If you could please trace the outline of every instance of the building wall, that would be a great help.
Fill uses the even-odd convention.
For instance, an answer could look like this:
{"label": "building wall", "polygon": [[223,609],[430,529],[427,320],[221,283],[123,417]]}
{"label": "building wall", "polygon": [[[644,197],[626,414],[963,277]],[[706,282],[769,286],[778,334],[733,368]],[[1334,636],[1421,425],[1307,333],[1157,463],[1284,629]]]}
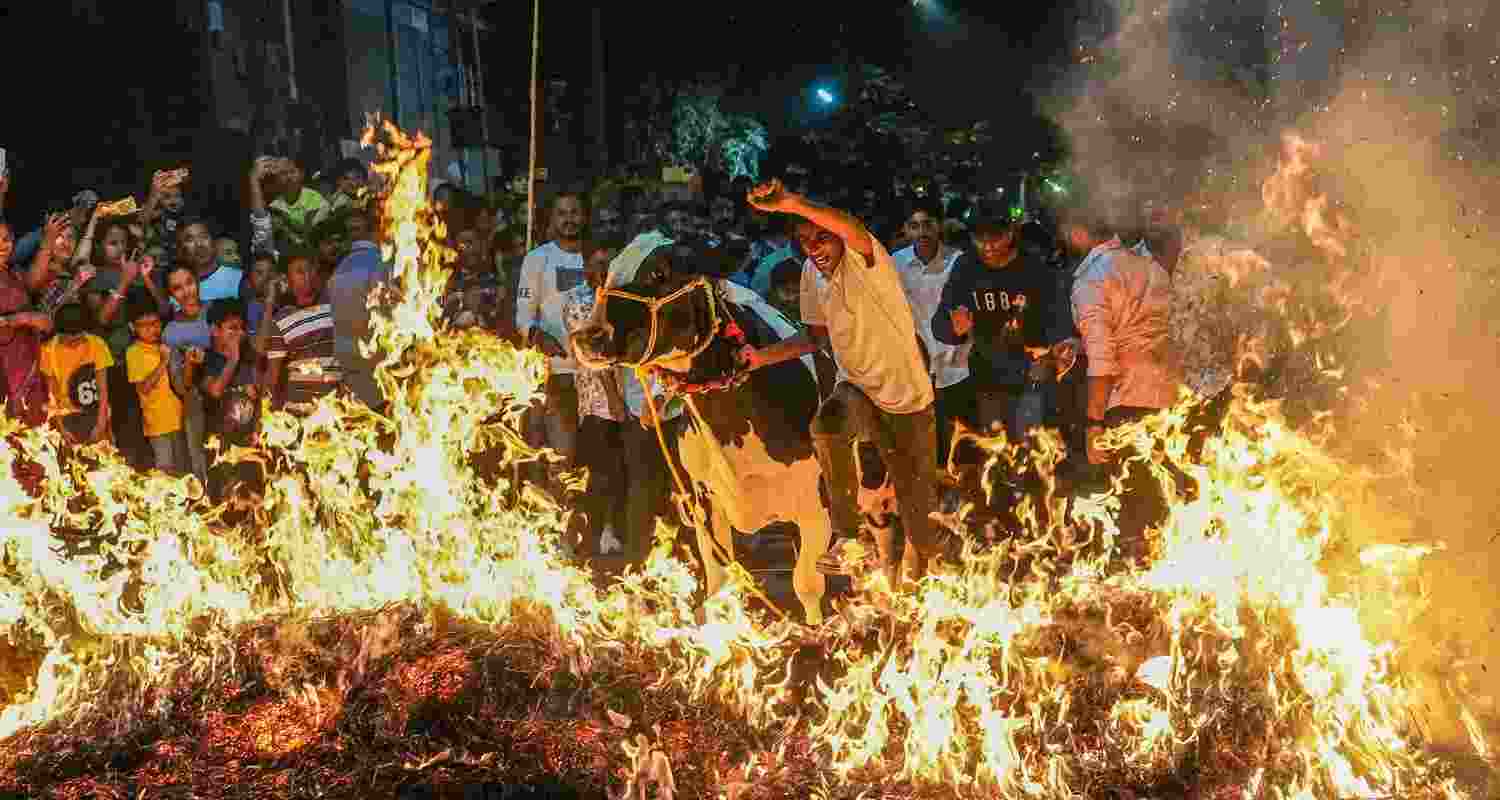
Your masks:
{"label": "building wall", "polygon": [[[420,0],[348,0],[344,22],[348,64],[349,139],[357,139],[362,130],[366,113],[377,111],[407,130],[421,130],[433,141],[432,177],[460,183],[471,191],[480,192],[485,184],[486,164],[479,149],[459,150],[453,146],[448,109],[458,103],[462,81],[456,62],[455,46],[471,50],[472,32],[467,24],[458,24],[446,13],[434,13],[431,3]],[[498,154],[489,151],[489,176],[500,175]],[[397,74],[392,82],[392,60]]]}

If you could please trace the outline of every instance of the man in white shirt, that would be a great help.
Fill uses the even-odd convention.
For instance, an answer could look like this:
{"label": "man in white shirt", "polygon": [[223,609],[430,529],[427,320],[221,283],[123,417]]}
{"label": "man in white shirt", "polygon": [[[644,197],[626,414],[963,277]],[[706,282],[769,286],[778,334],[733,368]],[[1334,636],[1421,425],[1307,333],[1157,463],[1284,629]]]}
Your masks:
{"label": "man in white shirt", "polygon": [[786,191],[778,180],[757,187],[748,199],[757,209],[793,215],[795,237],[807,259],[803,272],[801,309],[805,330],[788,339],[761,349],[747,346],[740,355],[747,368],[754,369],[814,353],[828,342],[839,366],[839,380],[832,394],[823,402],[811,426],[814,448],[829,490],[835,535],[856,536],[860,522],[854,442],[873,441],[881,452],[898,498],[907,545],[904,559],[895,552],[882,553],[889,575],[898,583],[903,561],[912,580],[921,579],[937,550],[936,534],[928,515],[936,508],[936,441],[933,386],[919,343],[919,334],[897,268],[883,246],[856,217]]}
{"label": "man in white shirt", "polygon": [[1143,466],[1123,464],[1123,455],[1102,450],[1098,444],[1107,429],[1134,422],[1175,404],[1181,387],[1180,361],[1170,334],[1171,281],[1164,268],[1155,261],[1127,250],[1115,234],[1114,216],[1107,207],[1067,209],[1059,233],[1070,254],[1082,259],[1075,268],[1071,300],[1073,314],[1087,357],[1087,414],[1086,453],[1088,462],[1097,469],[1127,468],[1121,507],[1117,517],[1120,550],[1128,557],[1144,557],[1148,551],[1145,531],[1165,519],[1168,509],[1160,484]]}
{"label": "man in white shirt", "polygon": [[926,200],[915,200],[908,204],[903,231],[910,245],[892,254],[908,298],[920,334],[927,349],[929,373],[933,381],[936,399],[937,455],[940,465],[946,463],[950,451],[954,419],[963,419],[973,427],[973,397],[968,379],[970,341],[954,346],[937,341],[932,329],[932,318],[941,300],[943,290],[962,251],[943,243],[943,213],[939,204]]}
{"label": "man in white shirt", "polygon": [[568,337],[562,314],[562,303],[569,290],[585,283],[583,241],[589,218],[588,197],[580,192],[563,192],[553,198],[548,216],[554,238],[528,253],[522,264],[517,295],[516,328],[528,345],[538,348],[549,357],[550,372],[545,393],[545,407],[533,409],[527,428],[527,439],[532,446],[547,446],[572,461],[578,425],[578,398],[575,383],[576,363],[566,348]]}

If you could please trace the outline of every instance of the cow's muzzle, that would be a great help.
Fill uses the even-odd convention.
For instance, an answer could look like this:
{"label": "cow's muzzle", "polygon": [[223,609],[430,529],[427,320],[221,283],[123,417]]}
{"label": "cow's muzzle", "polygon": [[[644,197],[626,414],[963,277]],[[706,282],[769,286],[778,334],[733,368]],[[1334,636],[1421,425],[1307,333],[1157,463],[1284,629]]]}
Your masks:
{"label": "cow's muzzle", "polygon": [[609,326],[603,324],[591,323],[575,331],[571,336],[574,355],[579,364],[591,370],[600,370],[614,366],[616,359],[610,351],[610,347],[613,336]]}

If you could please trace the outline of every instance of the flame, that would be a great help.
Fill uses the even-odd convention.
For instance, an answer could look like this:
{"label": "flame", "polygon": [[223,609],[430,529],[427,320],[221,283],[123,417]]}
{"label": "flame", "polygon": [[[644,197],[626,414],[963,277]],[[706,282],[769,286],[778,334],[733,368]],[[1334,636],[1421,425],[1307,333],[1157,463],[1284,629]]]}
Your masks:
{"label": "flame", "polygon": [[[33,464],[43,477],[36,497],[0,469],[0,626],[37,656],[29,686],[0,711],[0,737],[38,725],[96,725],[116,732],[171,712],[159,687],[214,680],[229,686],[248,673],[232,633],[246,625],[275,623],[288,639],[306,638],[307,620],[408,604],[547,643],[557,664],[582,679],[630,664],[649,664],[654,689],[673,689],[778,737],[801,737],[838,780],[946,786],[963,795],[1041,798],[1080,797],[1107,783],[1160,781],[1187,764],[1245,787],[1249,797],[1461,796],[1424,750],[1411,720],[1415,699],[1400,670],[1401,643],[1371,633],[1430,547],[1378,543],[1335,565],[1334,555],[1363,517],[1355,514],[1377,476],[1340,460],[1286,422],[1278,406],[1238,393],[1223,430],[1194,459],[1187,456],[1189,402],[1111,435],[1104,446],[1157,453],[1132,462],[1158,479],[1171,502],[1143,563],[1122,562],[1114,545],[1120,485],[1069,496],[1057,471],[1067,449],[1054,434],[1038,434],[1027,447],[983,439],[986,493],[1033,478],[1041,489],[1021,499],[1005,542],[988,548],[967,532],[972,504],[949,518],[960,528],[962,553],[909,592],[895,593],[880,570],[860,579],[861,594],[816,631],[759,610],[750,601],[754,577],[739,569],[696,616],[694,569],[672,556],[674,531],[663,523],[649,560],[602,588],[563,552],[568,508],[539,488],[474,466],[488,452],[505,464],[547,457],[525,445],[515,428],[545,379],[545,359],[480,332],[446,328],[438,304],[453,256],[424,200],[430,143],[382,122],[364,132],[387,186],[382,217],[393,286],[376,296],[366,351],[390,402],[382,414],[330,395],[304,417],[267,413],[257,456],[268,466],[265,492],[244,522],[206,504],[194,479],[134,475],[106,446],[65,456],[55,433],[0,420],[0,467]],[[393,623],[376,621],[367,627],[336,682],[311,685],[286,656],[262,651],[259,673],[281,693],[240,713],[234,746],[251,755],[284,757],[322,734],[362,672],[392,650]],[[396,671],[401,694],[450,702],[470,685],[461,659],[443,650]],[[621,741],[631,788],[677,792],[670,753],[641,733]],[[805,702],[793,686],[793,658],[811,644],[825,657]],[[773,773],[750,763],[731,773],[730,797]],[[1314,152],[1298,145],[1283,166],[1304,171]],[[1301,189],[1273,186],[1278,201]]]}

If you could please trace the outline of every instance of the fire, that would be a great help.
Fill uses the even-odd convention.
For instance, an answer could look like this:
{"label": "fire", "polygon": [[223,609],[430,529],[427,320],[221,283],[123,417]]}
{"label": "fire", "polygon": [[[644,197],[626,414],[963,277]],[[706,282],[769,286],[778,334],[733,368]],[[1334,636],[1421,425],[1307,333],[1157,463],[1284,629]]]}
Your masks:
{"label": "fire", "polygon": [[[1033,475],[1043,490],[1017,509],[1022,527],[994,549],[963,535],[962,555],[910,593],[894,593],[881,573],[861,581],[861,594],[823,627],[811,630],[757,608],[742,570],[695,615],[695,569],[672,556],[673,530],[663,525],[649,561],[602,588],[564,553],[565,499],[475,470],[475,454],[498,451],[505,463],[542,458],[515,433],[520,415],[543,383],[546,360],[477,332],[446,329],[437,308],[452,257],[424,200],[429,143],[385,123],[365,131],[387,185],[383,223],[395,286],[376,303],[367,350],[390,403],[382,415],[329,396],[307,417],[267,414],[260,451],[269,475],[262,502],[239,524],[206,505],[193,479],[132,475],[111,451],[63,457],[55,434],[0,422],[0,466],[34,463],[45,477],[39,497],[27,494],[8,469],[0,470],[0,621],[14,646],[38,654],[28,688],[0,711],[0,737],[46,725],[118,732],[171,713],[169,686],[240,684],[251,671],[281,694],[214,722],[221,746],[249,756],[284,757],[326,733],[373,664],[400,649],[398,624],[381,609],[408,607],[547,646],[549,662],[583,682],[622,668],[649,672],[647,690],[674,690],[779,741],[723,773],[725,796],[747,796],[791,748],[806,747],[836,779],[853,783],[904,781],[966,795],[1061,798],[1090,794],[1107,785],[1156,785],[1190,767],[1248,792],[1294,797],[1459,796],[1412,730],[1413,696],[1399,669],[1400,642],[1375,639],[1369,626],[1430,549],[1396,544],[1367,547],[1346,564],[1332,557],[1360,519],[1352,511],[1375,477],[1338,459],[1286,423],[1276,405],[1238,396],[1224,431],[1189,460],[1186,404],[1115,435],[1110,445],[1157,444],[1158,457],[1135,463],[1160,478],[1173,502],[1145,563],[1122,563],[1113,550],[1117,489],[1066,499],[1054,474],[1066,448],[1048,434],[1024,448],[987,440],[986,490]],[[390,691],[412,702],[452,704],[479,685],[460,647],[430,651],[394,670]],[[672,749],[612,711],[629,785],[671,796],[680,783]],[[294,656],[315,619],[370,614],[357,640],[339,644],[337,675],[314,676]],[[280,626],[286,651],[237,652],[232,633],[247,626]],[[808,644],[822,655],[811,680],[794,677]]]}

